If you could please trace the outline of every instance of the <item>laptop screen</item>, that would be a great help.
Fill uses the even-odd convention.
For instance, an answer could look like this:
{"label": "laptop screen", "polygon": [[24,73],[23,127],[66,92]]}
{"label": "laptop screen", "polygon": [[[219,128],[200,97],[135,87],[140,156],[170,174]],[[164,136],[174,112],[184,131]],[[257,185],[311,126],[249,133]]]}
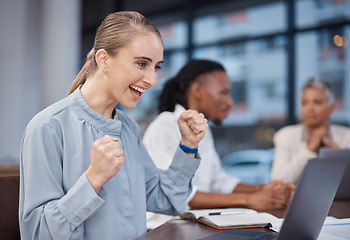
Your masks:
{"label": "laptop screen", "polygon": [[[350,198],[350,164],[348,164],[348,166],[344,174],[335,196],[335,199],[344,199],[349,200]],[[350,149],[343,149],[325,148],[321,148],[320,150],[319,157],[322,158],[344,158],[348,159],[349,162],[350,160]]]}
{"label": "laptop screen", "polygon": [[278,235],[278,240],[309,239],[317,239],[334,198],[336,192],[348,161],[344,159],[333,159],[325,158],[323,159],[317,158],[309,161],[304,170],[297,184],[295,192],[286,212],[281,230]]}

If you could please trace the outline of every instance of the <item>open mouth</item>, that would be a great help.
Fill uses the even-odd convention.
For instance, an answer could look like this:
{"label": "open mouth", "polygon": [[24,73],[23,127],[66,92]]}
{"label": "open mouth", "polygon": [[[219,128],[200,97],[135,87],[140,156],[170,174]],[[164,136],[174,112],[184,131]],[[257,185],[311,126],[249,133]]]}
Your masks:
{"label": "open mouth", "polygon": [[135,96],[136,98],[140,98],[142,94],[147,90],[145,89],[137,86],[131,85],[129,85],[130,90],[134,97]]}

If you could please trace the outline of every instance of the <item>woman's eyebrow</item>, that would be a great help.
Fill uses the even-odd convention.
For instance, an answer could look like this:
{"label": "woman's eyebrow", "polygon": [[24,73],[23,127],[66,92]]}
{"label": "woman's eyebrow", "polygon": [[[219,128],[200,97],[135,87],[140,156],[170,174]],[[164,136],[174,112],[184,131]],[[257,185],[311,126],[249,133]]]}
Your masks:
{"label": "woman's eyebrow", "polygon": [[[154,62],[153,61],[151,58],[143,56],[139,56],[141,57],[134,57],[134,59],[139,59],[146,60],[150,62]],[[158,64],[161,64],[165,61],[161,60],[163,61],[159,61]]]}

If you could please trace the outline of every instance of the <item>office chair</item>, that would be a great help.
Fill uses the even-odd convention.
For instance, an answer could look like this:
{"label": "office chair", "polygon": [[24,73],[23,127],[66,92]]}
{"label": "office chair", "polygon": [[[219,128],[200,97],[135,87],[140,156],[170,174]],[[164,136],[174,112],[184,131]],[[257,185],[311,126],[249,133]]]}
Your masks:
{"label": "office chair", "polygon": [[243,150],[232,152],[222,158],[221,161],[223,169],[229,174],[236,177],[240,178],[242,183],[249,184],[259,184],[266,183],[270,181],[270,175],[271,165],[273,160],[274,154],[274,148],[269,149],[255,149]]}
{"label": "office chair", "polygon": [[15,171],[7,171],[2,169],[0,175],[0,214],[1,212],[0,221],[0,239],[5,240],[13,240],[20,239],[20,235],[18,217],[19,192],[19,171],[13,170]]}

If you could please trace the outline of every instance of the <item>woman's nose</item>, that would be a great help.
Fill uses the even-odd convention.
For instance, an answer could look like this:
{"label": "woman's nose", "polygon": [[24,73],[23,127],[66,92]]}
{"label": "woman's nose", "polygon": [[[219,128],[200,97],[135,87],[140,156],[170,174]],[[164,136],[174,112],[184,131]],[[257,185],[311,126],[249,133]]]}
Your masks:
{"label": "woman's nose", "polygon": [[157,72],[155,71],[149,71],[144,77],[145,82],[152,87],[154,87],[156,85],[157,81]]}

